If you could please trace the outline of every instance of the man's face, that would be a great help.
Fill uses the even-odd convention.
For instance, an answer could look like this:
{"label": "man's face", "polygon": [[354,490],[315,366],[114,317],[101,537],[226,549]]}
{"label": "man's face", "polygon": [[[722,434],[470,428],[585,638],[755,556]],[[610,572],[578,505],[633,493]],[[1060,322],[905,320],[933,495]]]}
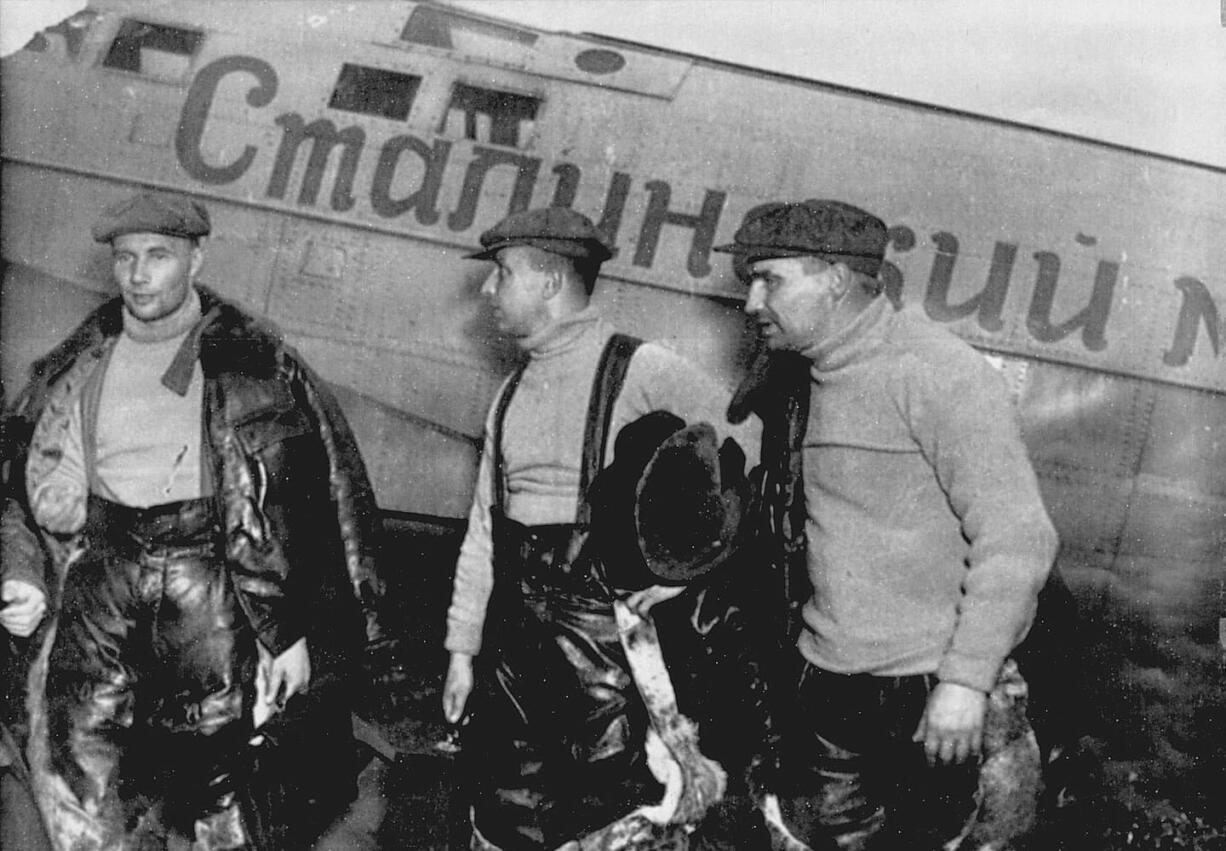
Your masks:
{"label": "man's face", "polygon": [[546,304],[554,273],[542,269],[531,246],[510,246],[499,251],[493,258],[494,269],[482,285],[481,292],[491,304],[498,330],[502,333],[516,339],[528,337],[540,330],[550,319]]}
{"label": "man's face", "polygon": [[755,320],[765,344],[772,350],[798,351],[824,340],[830,332],[833,312],[837,301],[837,271],[835,267],[816,257],[784,257],[759,260],[749,265],[750,287],[744,311]]}
{"label": "man's face", "polygon": [[112,241],[113,273],[128,312],[139,321],[152,322],[171,314],[181,307],[187,298],[193,277],[199,271],[203,252],[194,241],[184,238],[152,233],[132,233],[117,236]]}

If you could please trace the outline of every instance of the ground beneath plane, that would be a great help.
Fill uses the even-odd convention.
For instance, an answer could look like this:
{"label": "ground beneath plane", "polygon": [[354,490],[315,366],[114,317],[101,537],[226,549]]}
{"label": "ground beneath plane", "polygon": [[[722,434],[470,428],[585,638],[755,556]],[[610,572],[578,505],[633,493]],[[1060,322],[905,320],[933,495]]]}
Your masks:
{"label": "ground beneath plane", "polygon": [[[392,762],[364,746],[358,756],[364,766],[359,781],[359,797],[333,828],[315,847],[315,851],[442,851],[467,849],[466,812],[457,784],[455,757],[437,747],[451,732],[441,717],[440,683],[447,659],[441,644],[460,529],[406,520],[388,524],[387,552],[395,553],[396,571],[384,571],[393,608],[390,619],[402,643],[402,657],[409,668],[394,690],[395,703],[378,710],[366,706],[364,714],[375,726],[383,742],[399,755]],[[1219,806],[1169,800],[1160,790],[1145,788],[1124,766],[1103,764],[1094,740],[1087,737],[1066,754],[1052,778],[1038,835],[1023,851],[1169,851],[1175,849],[1226,851],[1226,815]],[[1204,797],[1220,802],[1220,789]]]}

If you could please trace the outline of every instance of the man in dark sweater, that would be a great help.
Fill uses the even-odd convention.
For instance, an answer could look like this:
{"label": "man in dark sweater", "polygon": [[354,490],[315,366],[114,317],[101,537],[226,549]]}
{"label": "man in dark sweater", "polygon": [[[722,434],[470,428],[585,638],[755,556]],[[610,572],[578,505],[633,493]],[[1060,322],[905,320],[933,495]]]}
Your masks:
{"label": "man in dark sweater", "polygon": [[799,550],[804,552],[812,593],[801,609],[797,703],[803,732],[795,748],[810,794],[793,797],[785,815],[798,825],[811,821],[813,841],[833,837],[841,848],[935,848],[956,834],[970,812],[990,695],[1001,680],[1017,677],[1009,657],[1028,629],[1057,546],[1003,381],[986,359],[961,340],[910,309],[895,311],[877,279],[888,235],[880,218],[835,200],[766,205],[748,214],[732,244],[715,249],[738,255],[750,284],[745,310],[757,323],[766,349],[808,362],[808,386],[794,388],[809,399],[793,446],[775,448],[799,458],[800,466],[773,462],[764,441],[763,458],[771,470],[793,470],[793,504],[802,497]]}

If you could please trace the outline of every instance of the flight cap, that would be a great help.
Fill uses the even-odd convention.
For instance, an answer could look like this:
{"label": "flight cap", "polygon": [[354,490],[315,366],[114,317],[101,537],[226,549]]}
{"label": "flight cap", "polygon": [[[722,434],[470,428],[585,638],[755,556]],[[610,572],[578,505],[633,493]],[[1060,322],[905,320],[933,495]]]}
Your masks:
{"label": "flight cap", "polygon": [[739,551],[743,533],[742,524],[752,491],[744,470],[746,458],[738,443],[728,438],[721,445],[711,424],[699,421],[674,433],[655,450],[636,487],[635,516],[638,544],[646,564],[660,584],[683,584],[711,572]]}
{"label": "flight cap", "polygon": [[91,228],[92,239],[100,243],[108,243],[118,236],[131,233],[155,233],[184,238],[195,239],[209,235],[211,228],[210,218],[206,208],[201,204],[183,196],[149,192],[142,192],[105,209]]}
{"label": "flight cap", "polygon": [[490,259],[501,249],[516,245],[530,245],[545,251],[580,260],[601,263],[612,257],[612,251],[588,217],[568,208],[548,207],[527,210],[510,215],[482,234],[479,239],[483,250],[467,255],[471,259]]}
{"label": "flight cap", "polygon": [[591,547],[600,557],[608,580],[616,589],[635,590],[657,584],[672,585],[687,584],[718,568],[743,549],[746,509],[752,491],[744,472],[745,456],[735,441],[727,438],[721,445],[712,426],[704,422],[689,424],[667,411],[657,409],[622,427],[615,442],[614,460],[597,475],[587,493],[591,510]]}
{"label": "flight cap", "polygon": [[746,264],[780,257],[817,256],[832,263],[841,262],[850,268],[868,275],[876,275],[880,268],[888,238],[887,230],[883,221],[870,213],[843,202],[828,200],[807,200],[802,202],[765,204],[749,211],[735,234],[733,243],[715,247],[714,251],[740,255]]}

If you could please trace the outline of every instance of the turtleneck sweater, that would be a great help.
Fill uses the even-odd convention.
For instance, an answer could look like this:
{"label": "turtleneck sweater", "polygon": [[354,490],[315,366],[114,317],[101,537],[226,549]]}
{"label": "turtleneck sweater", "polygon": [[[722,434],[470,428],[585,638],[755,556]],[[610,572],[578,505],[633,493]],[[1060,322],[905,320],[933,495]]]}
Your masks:
{"label": "turtleneck sweater", "polygon": [[941,679],[988,692],[1002,663],[1029,628],[1038,594],[1054,558],[1056,543],[1002,378],[970,345],[911,309],[896,312],[882,296],[835,335],[803,351],[811,360],[812,406],[803,449],[809,572],[815,593],[804,607],[799,649],[806,659],[826,671],[893,676],[934,673]]}
{"label": "turtleneck sweater", "polygon": [[[601,353],[615,330],[593,305],[549,325],[521,343],[529,359],[504,418],[502,453],[508,517],[526,525],[574,522],[578,503],[581,454],[589,396]],[[653,410],[667,410],[690,423],[706,420],[714,426],[720,438],[733,437],[743,447],[751,464],[756,462],[760,433],[756,419],[735,427],[725,421],[731,390],[689,364],[684,358],[656,343],[643,343],[631,359],[621,393],[614,404],[605,462],[610,463],[617,434],[624,425]],[[448,613],[447,650],[476,654],[479,650],[486,607],[493,581],[491,518],[494,455],[492,443],[494,406],[486,421],[485,442],[466,533],[458,559],[452,603]]]}
{"label": "turtleneck sweater", "polygon": [[94,435],[95,449],[91,487],[105,497],[125,505],[143,507],[201,497],[201,473],[203,380],[200,364],[195,362],[186,394],[180,395],[163,384],[163,377],[201,315],[200,299],[194,288],[189,288],[189,297],[173,314],[147,323],[123,312],[124,328],[109,357],[99,397]]}
{"label": "turtleneck sweater", "polygon": [[199,362],[194,363],[191,379],[182,395],[163,384],[163,377],[201,319],[201,302],[193,286],[184,302],[171,315],[146,323],[123,310],[123,329],[86,383],[86,389],[73,403],[67,417],[60,461],[30,495],[31,507],[40,523],[54,517],[61,531],[75,531],[83,521],[86,495],[91,491],[110,500],[139,508],[202,496],[202,423],[203,379]]}

